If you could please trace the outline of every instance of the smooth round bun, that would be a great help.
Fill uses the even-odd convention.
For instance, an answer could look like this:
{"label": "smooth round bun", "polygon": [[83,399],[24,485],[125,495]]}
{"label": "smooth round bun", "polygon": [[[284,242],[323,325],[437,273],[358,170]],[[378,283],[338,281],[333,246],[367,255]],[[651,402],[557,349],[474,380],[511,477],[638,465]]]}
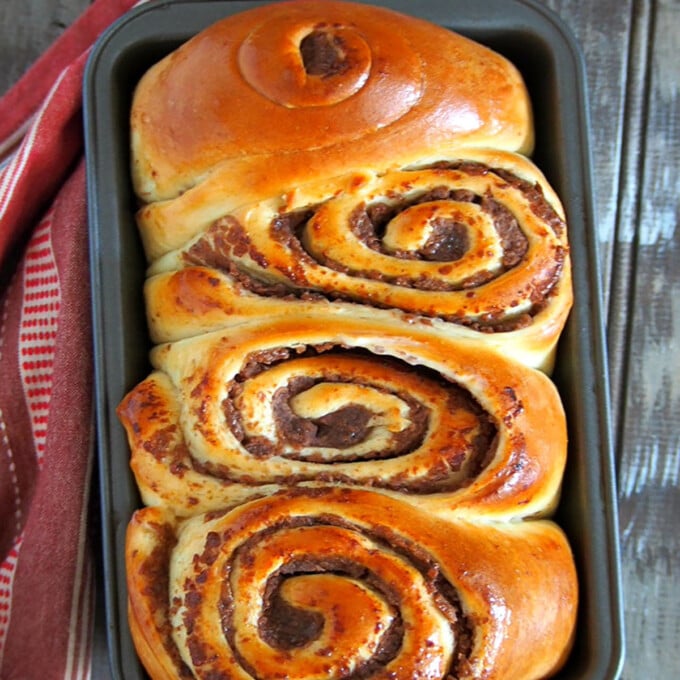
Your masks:
{"label": "smooth round bun", "polygon": [[159,233],[145,238],[152,258],[182,244],[172,240],[174,212],[165,203],[175,198],[183,207],[183,220],[200,222],[204,203],[228,198],[228,209],[263,198],[278,196],[308,182],[337,177],[358,169],[380,171],[441,160],[460,148],[483,147],[529,153],[534,143],[529,97],[519,72],[506,58],[445,28],[383,8],[346,2],[294,0],[260,7],[226,18],[203,31],[150,69],[136,87],[131,115],[133,182],[139,198],[147,205],[138,213],[141,229]]}

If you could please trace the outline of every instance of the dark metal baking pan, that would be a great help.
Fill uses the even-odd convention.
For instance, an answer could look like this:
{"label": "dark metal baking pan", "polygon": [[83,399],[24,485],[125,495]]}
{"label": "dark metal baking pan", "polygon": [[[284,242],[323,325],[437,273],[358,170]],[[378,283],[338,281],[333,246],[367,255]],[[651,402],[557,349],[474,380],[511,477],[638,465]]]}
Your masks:
{"label": "dark metal baking pan", "polygon": [[[574,548],[580,580],[581,598],[576,643],[560,679],[611,680],[619,677],[623,656],[622,608],[618,556],[618,530],[609,421],[606,362],[600,301],[600,279],[593,209],[587,95],[582,55],[570,32],[551,11],[531,0],[384,0],[375,3],[436,22],[472,38],[505,55],[520,69],[528,85],[535,113],[536,147],[534,158],[562,199],[568,216],[573,263],[575,304],[558,349],[555,379],[565,405],[569,426],[569,454],[562,499],[557,515]],[[114,410],[125,393],[149,373],[148,341],[142,295],[145,261],[133,218],[135,203],[129,178],[128,114],[134,85],[146,69],[201,29],[227,15],[250,8],[258,2],[156,2],[143,5],[122,18],[103,35],[92,52],[85,75],[84,96],[90,230],[99,472],[102,506],[106,617],[112,674],[116,678],[144,678],[127,627],[123,537],[131,513],[139,504],[139,496],[128,466],[128,446]]]}

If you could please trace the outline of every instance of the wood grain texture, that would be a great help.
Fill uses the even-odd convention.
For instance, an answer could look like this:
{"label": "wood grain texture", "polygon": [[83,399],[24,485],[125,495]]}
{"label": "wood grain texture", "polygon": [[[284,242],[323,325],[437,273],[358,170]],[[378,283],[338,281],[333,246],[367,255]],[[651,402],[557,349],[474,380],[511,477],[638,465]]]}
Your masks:
{"label": "wood grain texture", "polygon": [[[596,218],[600,248],[604,301],[606,307],[609,298],[613,256],[612,247],[615,237],[618,209],[617,197],[621,180],[621,159],[625,142],[623,130],[626,113],[626,91],[620,86],[626,81],[629,62],[627,46],[630,35],[631,0],[623,0],[617,4],[610,2],[600,3],[575,0],[546,0],[545,4],[552,9],[561,17],[573,34],[580,46],[585,60],[591,118],[591,153],[593,170]],[[618,11],[610,11],[615,5]]]}
{"label": "wood grain texture", "polygon": [[[596,217],[601,260],[612,395],[612,409],[618,482],[627,651],[622,680],[638,680],[651,674],[660,679],[677,677],[680,672],[680,536],[677,526],[680,510],[680,256],[679,204],[680,188],[680,59],[680,1],[670,0],[544,0],[567,23],[582,47],[587,68],[592,127],[592,151]],[[2,0],[0,7],[0,92],[4,92],[88,3],[84,0]],[[105,650],[96,648],[94,678],[106,678]]]}
{"label": "wood grain texture", "polygon": [[637,187],[636,213],[627,229],[620,229],[620,239],[631,239],[634,262],[628,288],[627,316],[632,322],[626,335],[627,351],[623,373],[619,430],[621,456],[619,473],[623,571],[627,600],[629,640],[645,636],[650,642],[629,659],[630,678],[643,677],[647,668],[680,669],[680,532],[676,529],[680,511],[680,297],[680,273],[677,265],[680,254],[678,159],[680,155],[680,101],[678,95],[678,50],[680,46],[680,3],[658,2],[649,4],[647,26],[644,101],[640,114],[641,140]]}
{"label": "wood grain texture", "polygon": [[680,83],[680,3],[671,1],[577,3],[566,0],[550,3],[573,29],[584,50],[589,74],[593,135],[593,151],[606,305],[615,448],[617,463],[627,654],[622,679],[631,680],[646,677],[651,670],[659,678],[676,677],[680,669],[680,537],[677,527],[680,509],[680,280],[677,264],[680,253],[679,210],[680,106],[678,91]]}
{"label": "wood grain texture", "polygon": [[1,0],[0,6],[0,93],[6,91],[25,71],[33,62],[89,4],[88,0]]}

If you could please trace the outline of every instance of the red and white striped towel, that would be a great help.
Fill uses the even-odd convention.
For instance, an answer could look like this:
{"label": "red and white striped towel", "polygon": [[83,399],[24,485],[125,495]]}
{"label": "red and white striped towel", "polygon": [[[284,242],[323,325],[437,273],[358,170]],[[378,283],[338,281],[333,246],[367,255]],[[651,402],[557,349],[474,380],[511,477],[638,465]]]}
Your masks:
{"label": "red and white striped towel", "polygon": [[94,587],[88,513],[93,449],[92,414],[92,364],[85,179],[81,115],[82,75],[90,48],[100,32],[135,4],[136,0],[96,0],[0,101],[0,679],[90,678]]}

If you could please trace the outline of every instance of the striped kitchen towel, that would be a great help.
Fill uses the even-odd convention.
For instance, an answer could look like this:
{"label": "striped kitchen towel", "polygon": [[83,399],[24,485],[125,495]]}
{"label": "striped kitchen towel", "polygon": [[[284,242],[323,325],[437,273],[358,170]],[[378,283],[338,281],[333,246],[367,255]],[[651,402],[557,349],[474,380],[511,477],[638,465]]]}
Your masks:
{"label": "striped kitchen towel", "polygon": [[0,679],[90,678],[94,590],[92,550],[88,537],[97,533],[88,516],[93,447],[92,364],[85,179],[81,111],[82,76],[91,44],[106,27],[136,3],[130,0],[96,0],[0,101]]}

